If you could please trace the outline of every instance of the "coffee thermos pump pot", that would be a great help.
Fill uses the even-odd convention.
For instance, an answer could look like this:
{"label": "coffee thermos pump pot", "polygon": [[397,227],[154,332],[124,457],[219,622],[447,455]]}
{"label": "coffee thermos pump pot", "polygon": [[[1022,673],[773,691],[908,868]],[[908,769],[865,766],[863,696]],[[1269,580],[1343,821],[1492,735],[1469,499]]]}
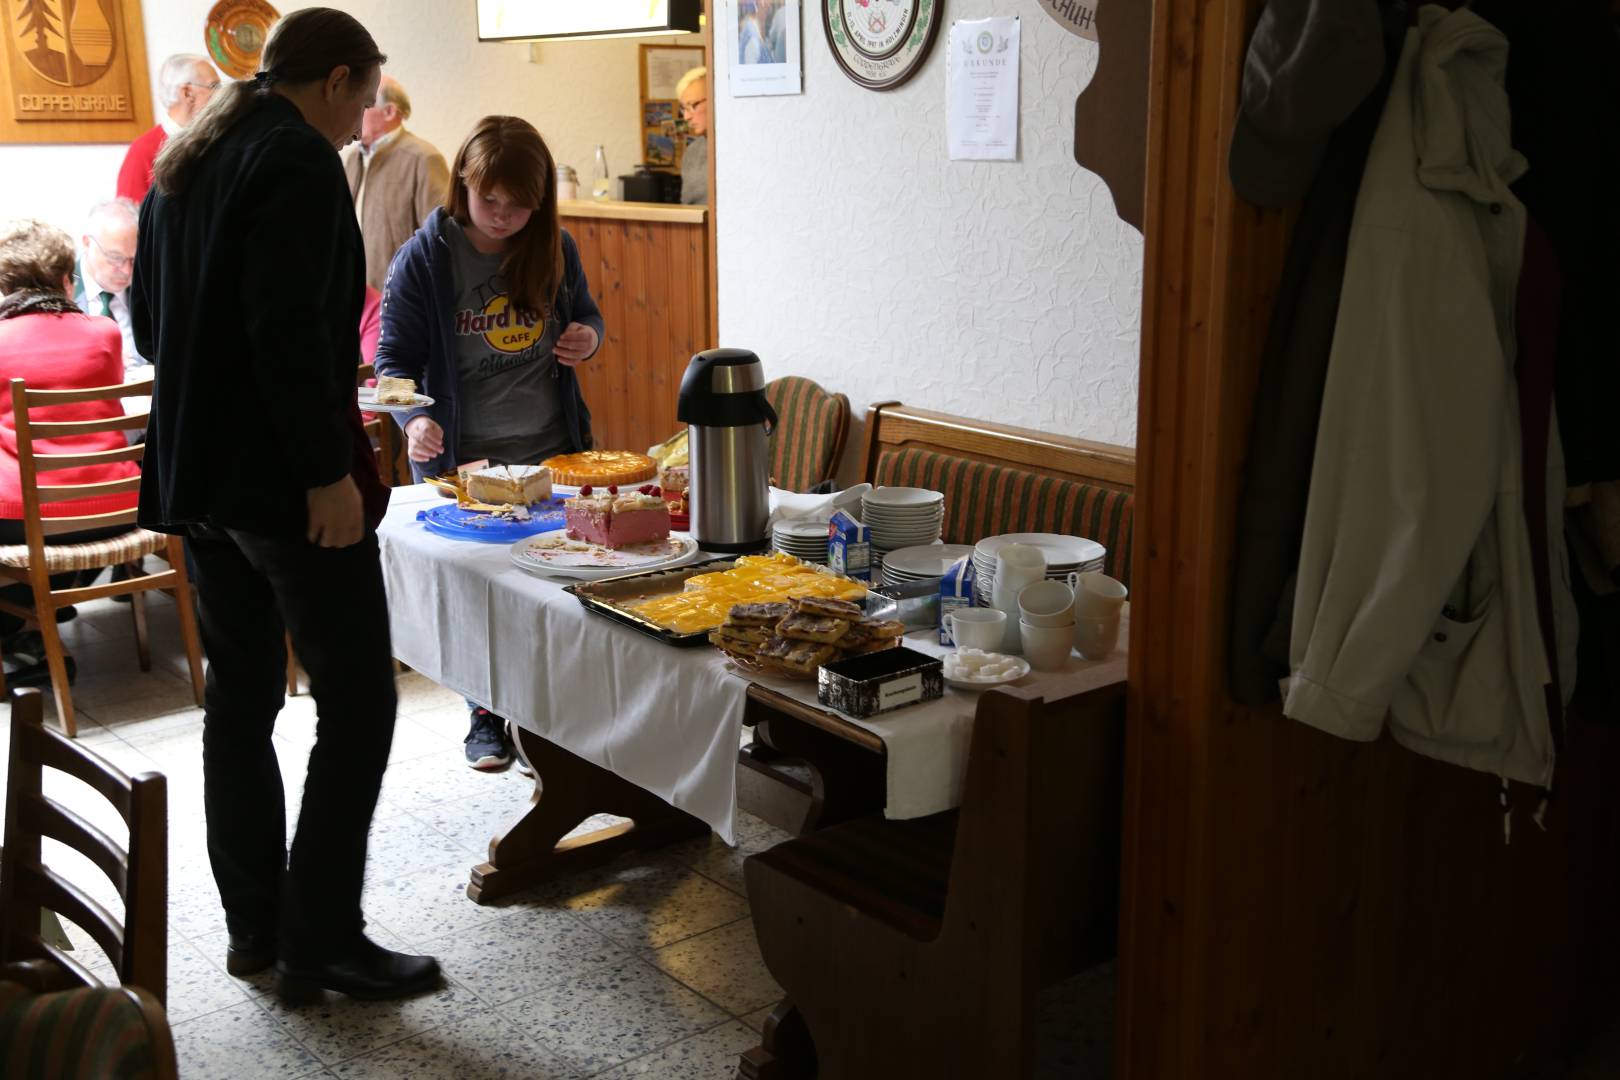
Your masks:
{"label": "coffee thermos pump pot", "polygon": [[765,396],[763,370],[758,357],[749,350],[721,348],[703,352],[691,358],[679,391],[677,419],[689,425],[689,491],[691,534],[702,549],[718,552],[745,552],[768,547],[769,437],[778,417]]}

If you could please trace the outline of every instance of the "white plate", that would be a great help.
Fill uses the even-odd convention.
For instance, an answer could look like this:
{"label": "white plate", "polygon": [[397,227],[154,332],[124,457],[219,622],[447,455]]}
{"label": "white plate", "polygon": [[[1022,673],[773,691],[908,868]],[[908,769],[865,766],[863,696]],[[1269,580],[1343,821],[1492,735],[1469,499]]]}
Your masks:
{"label": "white plate", "polygon": [[1004,685],[1018,680],[1029,674],[1030,668],[1028,661],[1020,657],[1013,657],[1017,662],[1015,672],[995,679],[959,679],[945,676],[945,681],[951,686],[970,691],[977,691]]}
{"label": "white plate", "polygon": [[1070,535],[1038,533],[1015,533],[990,537],[978,542],[975,553],[976,559],[985,558],[993,564],[998,551],[1009,544],[1022,544],[1034,546],[1041,550],[1049,568],[1075,569],[1081,564],[1104,558],[1107,553],[1104,546],[1092,540]]}
{"label": "white plate", "polygon": [[897,549],[889,552],[884,557],[885,573],[913,579],[942,577],[956,561],[972,553],[972,547],[967,545],[931,544]]}
{"label": "white plate", "polygon": [[943,503],[944,493],[928,489],[913,487],[894,486],[875,488],[863,495],[863,507],[906,508],[932,508]]}
{"label": "white plate", "polygon": [[360,387],[358,391],[358,402],[362,410],[377,413],[402,413],[433,405],[436,399],[420,394],[414,394],[411,402],[406,404],[378,403],[375,397],[376,387]]}
{"label": "white plate", "polygon": [[652,545],[637,545],[612,551],[597,545],[567,540],[566,529],[559,529],[526,538],[512,545],[509,556],[517,566],[533,573],[592,579],[670,568],[690,561],[698,552],[697,542],[685,533],[672,532],[668,541]]}

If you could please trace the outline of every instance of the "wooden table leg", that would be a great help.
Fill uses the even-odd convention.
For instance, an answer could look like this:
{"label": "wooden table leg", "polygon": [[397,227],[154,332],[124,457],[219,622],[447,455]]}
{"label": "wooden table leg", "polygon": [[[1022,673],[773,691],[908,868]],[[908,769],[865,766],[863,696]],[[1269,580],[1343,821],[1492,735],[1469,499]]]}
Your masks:
{"label": "wooden table leg", "polygon": [[817,1064],[813,1041],[798,1009],[788,1000],[783,1000],[768,1016],[763,1026],[762,1042],[760,1046],[744,1052],[740,1057],[737,1080],[807,1080],[817,1074]]}
{"label": "wooden table leg", "polygon": [[754,714],[756,737],[785,756],[803,761],[809,768],[811,779],[810,802],[800,834],[856,818],[882,812],[886,799],[886,757],[788,716],[772,715],[763,708]]}
{"label": "wooden table leg", "polygon": [[[466,894],[475,902],[486,903],[577,870],[599,865],[629,851],[650,849],[695,836],[708,835],[709,825],[605,769],[585,760],[514,724],[512,728],[518,750],[535,770],[535,792],[524,816],[491,842],[488,861],[473,868]],[[596,814],[609,814],[631,820],[564,840],[565,835]]]}

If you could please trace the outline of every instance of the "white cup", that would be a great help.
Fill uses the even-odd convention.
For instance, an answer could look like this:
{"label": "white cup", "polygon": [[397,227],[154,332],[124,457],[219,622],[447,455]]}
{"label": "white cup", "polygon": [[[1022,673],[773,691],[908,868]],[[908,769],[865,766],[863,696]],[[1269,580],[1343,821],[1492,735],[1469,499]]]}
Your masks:
{"label": "white cup", "polygon": [[1088,572],[1080,574],[1075,600],[1076,619],[1090,618],[1099,619],[1118,614],[1128,594],[1126,586],[1117,580],[1099,572]]}
{"label": "white cup", "polygon": [[1121,618],[1116,614],[1102,618],[1079,617],[1074,626],[1074,644],[1083,658],[1094,661],[1105,659],[1113,653],[1117,645]]}
{"label": "white cup", "polygon": [[1017,600],[1022,621],[1037,626],[1070,626],[1074,621],[1075,592],[1063,581],[1043,580],[1027,586],[1019,592]]}
{"label": "white cup", "polygon": [[1040,626],[1020,621],[1020,630],[1024,656],[1036,670],[1052,671],[1061,669],[1069,658],[1074,639],[1073,627],[1067,626]]}
{"label": "white cup", "polygon": [[970,607],[947,612],[944,616],[946,631],[958,649],[971,648],[993,653],[1001,644],[1007,615],[1003,612],[992,608]]}

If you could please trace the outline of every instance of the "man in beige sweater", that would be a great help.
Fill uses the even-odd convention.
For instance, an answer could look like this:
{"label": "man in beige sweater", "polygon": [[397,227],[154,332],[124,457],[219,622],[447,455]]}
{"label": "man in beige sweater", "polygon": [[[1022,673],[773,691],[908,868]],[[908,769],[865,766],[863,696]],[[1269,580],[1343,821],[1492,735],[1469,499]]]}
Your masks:
{"label": "man in beige sweater", "polygon": [[431,144],[403,128],[411,113],[410,99],[395,78],[383,76],[374,106],[363,112],[360,141],[343,151],[343,161],[364,239],[367,285],[381,291],[392,256],[417,230],[433,208],[442,202],[448,183],[448,167],[443,156]]}

